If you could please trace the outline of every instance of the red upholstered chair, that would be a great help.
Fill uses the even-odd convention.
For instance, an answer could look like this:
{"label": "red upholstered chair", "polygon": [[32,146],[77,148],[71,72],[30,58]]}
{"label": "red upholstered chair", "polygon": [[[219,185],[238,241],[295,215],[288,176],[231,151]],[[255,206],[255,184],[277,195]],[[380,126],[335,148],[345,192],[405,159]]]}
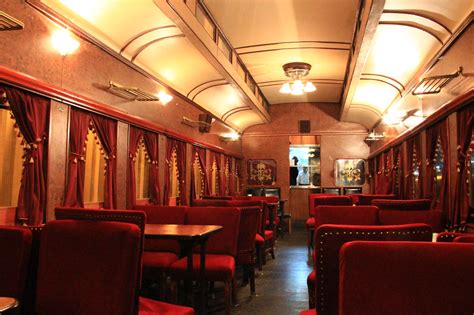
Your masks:
{"label": "red upholstered chair", "polygon": [[358,194],[356,195],[352,195],[352,196],[355,202],[357,200],[356,205],[370,205],[372,204],[372,200],[377,199],[392,199],[392,200],[397,198],[397,196],[393,194]]}
{"label": "red upholstered chair", "polygon": [[[210,237],[207,243],[205,273],[206,281],[213,282],[223,281],[225,285],[225,295],[226,313],[230,315],[230,299],[232,290],[232,296],[235,302],[235,283],[234,279],[235,271],[235,259],[237,252],[237,247],[240,216],[240,209],[232,207],[192,207],[188,209],[186,217],[186,224],[205,225],[219,225],[223,227],[220,233]],[[169,272],[172,278],[180,280],[185,279],[188,275],[186,271],[187,265],[187,258],[185,257],[170,265]],[[193,267],[192,280],[198,280],[200,268],[200,254],[193,254]]]}
{"label": "red upholstered chair", "polygon": [[379,210],[379,220],[382,225],[410,224],[413,223],[423,223],[427,224],[431,226],[434,232],[438,233],[444,230],[444,221],[442,211],[438,210],[414,210],[410,211],[390,210]]}
{"label": "red upholstered chair", "polygon": [[457,236],[453,241],[453,242],[460,243],[474,243],[474,235],[470,234],[471,235]]}
{"label": "red upholstered chair", "polygon": [[230,196],[216,196],[204,195],[203,194],[202,199],[207,200],[231,200],[234,199]]}
{"label": "red upholstered chair", "polygon": [[474,293],[474,275],[472,268],[474,261],[474,244],[399,242],[351,242],[344,245],[340,251],[339,304],[339,314],[382,314],[386,315],[413,314],[472,314],[474,307],[472,300]]}
{"label": "red upholstered chair", "polygon": [[402,200],[381,199],[372,199],[372,205],[377,206],[381,210],[404,210],[408,211],[417,210],[430,210],[431,206],[431,199]]}
{"label": "red upholstered chair", "polygon": [[317,247],[316,254],[316,308],[319,314],[338,314],[339,252],[342,245],[348,242],[358,240],[385,241],[423,241],[430,242],[432,238],[432,232],[430,226],[423,224],[412,224],[410,225],[384,226],[333,225],[323,225],[318,228],[316,232],[316,243]]}
{"label": "red upholstered chair", "polygon": [[[180,250],[180,246],[178,242],[174,240],[145,239],[143,257],[142,255],[143,275],[144,280],[161,283],[161,288],[165,289],[166,271],[171,264],[179,259]],[[135,206],[135,210],[140,210],[146,212],[147,223],[152,224],[184,224],[187,207],[183,206],[170,206],[148,205],[141,206]]]}
{"label": "red upholstered chair", "polygon": [[[135,299],[138,284],[137,280],[141,250],[141,232],[137,225],[120,222],[67,220],[49,221],[45,226],[41,238],[38,272],[36,311],[37,315],[73,314],[78,315],[111,314],[134,314],[137,310]],[[144,303],[156,314],[158,310],[169,310],[161,314],[195,314],[192,309],[144,299]]]}
{"label": "red upholstered chair", "polygon": [[[378,225],[378,208],[374,206],[318,206],[316,212],[316,229],[323,224],[334,224],[357,225]],[[310,308],[315,308],[315,301],[316,273],[316,269],[314,269],[307,278],[307,282]],[[318,247],[316,243],[315,248],[316,253],[318,251]]]}
{"label": "red upholstered chair", "polygon": [[438,234],[436,238],[436,242],[453,242],[456,237],[466,235],[465,233],[455,232],[442,232]]}
{"label": "red upholstered chair", "polygon": [[2,257],[0,260],[0,296],[14,298],[18,300],[21,306],[24,299],[25,288],[32,243],[32,232],[26,228],[11,226],[0,226],[0,252]]}
{"label": "red upholstered chair", "polygon": [[309,217],[306,221],[307,236],[307,240],[308,254],[312,253],[311,252],[312,242],[314,237],[315,225],[316,207],[320,205],[348,206],[352,205],[352,200],[350,196],[341,196],[330,194],[309,194],[309,204],[308,213]]}
{"label": "red upholstered chair", "polygon": [[163,314],[194,314],[194,310],[152,300],[147,299],[139,296],[139,288],[141,287],[142,263],[142,256],[144,245],[144,229],[146,221],[146,213],[142,211],[132,210],[103,210],[79,208],[65,208],[57,207],[55,210],[56,219],[61,220],[67,220],[71,219],[76,220],[99,221],[103,221],[122,222],[134,224],[139,228],[140,234],[140,254],[138,257],[138,266],[136,279],[137,283],[136,286],[137,290],[134,291],[135,299],[135,308],[134,313],[142,314],[142,308],[147,312],[151,309],[155,309],[156,312],[163,311]]}
{"label": "red upholstered chair", "polygon": [[238,241],[237,249],[236,264],[244,267],[244,278],[248,276],[250,283],[251,294],[255,294],[255,238],[262,215],[262,211],[260,207],[247,207],[243,208],[240,208],[240,217]]}

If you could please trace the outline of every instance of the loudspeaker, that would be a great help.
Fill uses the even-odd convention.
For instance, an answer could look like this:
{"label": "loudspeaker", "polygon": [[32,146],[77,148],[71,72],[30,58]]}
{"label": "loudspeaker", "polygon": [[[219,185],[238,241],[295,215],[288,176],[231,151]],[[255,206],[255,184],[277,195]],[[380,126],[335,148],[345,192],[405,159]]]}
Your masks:
{"label": "loudspeaker", "polygon": [[310,125],[310,120],[299,120],[299,133],[310,133],[311,128]]}
{"label": "loudspeaker", "polygon": [[209,114],[205,113],[203,114],[199,114],[199,131],[202,133],[209,133],[210,131],[212,119],[212,116]]}

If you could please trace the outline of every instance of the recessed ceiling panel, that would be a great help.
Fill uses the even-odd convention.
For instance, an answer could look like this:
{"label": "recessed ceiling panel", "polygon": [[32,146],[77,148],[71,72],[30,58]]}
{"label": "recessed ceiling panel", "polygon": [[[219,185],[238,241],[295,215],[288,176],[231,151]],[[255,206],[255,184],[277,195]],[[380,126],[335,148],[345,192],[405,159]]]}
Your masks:
{"label": "recessed ceiling panel", "polygon": [[371,107],[360,105],[354,104],[356,105],[352,105],[350,110],[348,113],[346,120],[348,122],[353,122],[358,123],[364,126],[368,129],[372,129],[372,128],[380,119],[380,113],[374,111]]}
{"label": "recessed ceiling panel", "polygon": [[260,87],[270,103],[274,104],[279,103],[312,102],[331,103],[336,101],[337,104],[340,99],[342,92],[342,83],[323,83],[313,82],[313,83],[317,89],[316,91],[298,96],[286,94],[281,94],[279,90],[283,82],[282,83],[266,86]]}

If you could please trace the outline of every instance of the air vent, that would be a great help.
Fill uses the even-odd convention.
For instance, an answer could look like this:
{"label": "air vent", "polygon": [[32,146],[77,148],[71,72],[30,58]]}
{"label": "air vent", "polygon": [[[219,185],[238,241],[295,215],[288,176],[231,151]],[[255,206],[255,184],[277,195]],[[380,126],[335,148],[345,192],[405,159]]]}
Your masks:
{"label": "air vent", "polygon": [[160,101],[159,97],[156,96],[143,91],[138,88],[126,87],[120,85],[111,81],[109,83],[109,87],[108,89],[111,93],[123,98],[130,100],[141,101]]}
{"label": "air vent", "polygon": [[24,23],[14,18],[2,11],[0,11],[0,31],[20,30],[24,28]]}
{"label": "air vent", "polygon": [[425,78],[420,82],[417,85],[412,92],[413,95],[417,95],[436,94],[440,92],[442,88],[446,85],[453,79],[457,77],[462,74],[462,68],[460,67],[457,72],[451,74],[435,76]]}
{"label": "air vent", "polygon": [[311,130],[310,124],[310,120],[300,120],[299,123],[299,133],[310,133],[310,128]]}

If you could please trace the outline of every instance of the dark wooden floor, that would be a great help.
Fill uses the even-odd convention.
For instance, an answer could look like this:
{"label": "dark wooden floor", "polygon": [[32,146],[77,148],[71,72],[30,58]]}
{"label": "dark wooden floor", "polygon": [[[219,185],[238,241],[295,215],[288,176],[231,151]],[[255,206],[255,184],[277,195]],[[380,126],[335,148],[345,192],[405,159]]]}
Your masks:
{"label": "dark wooden floor", "polygon": [[[297,314],[302,310],[308,309],[308,300],[306,280],[308,275],[312,269],[312,263],[308,262],[306,242],[306,229],[304,227],[293,230],[292,235],[286,234],[278,239],[275,251],[276,259],[274,260],[269,256],[261,274],[256,278],[256,296],[250,296],[250,289],[248,285],[244,287],[238,287],[238,303],[240,304],[232,309],[232,314],[285,315]],[[211,301],[210,314],[220,315],[224,313],[218,305],[213,306]],[[215,302],[222,301],[221,290],[217,289]],[[239,273],[239,283],[241,278]]]}

